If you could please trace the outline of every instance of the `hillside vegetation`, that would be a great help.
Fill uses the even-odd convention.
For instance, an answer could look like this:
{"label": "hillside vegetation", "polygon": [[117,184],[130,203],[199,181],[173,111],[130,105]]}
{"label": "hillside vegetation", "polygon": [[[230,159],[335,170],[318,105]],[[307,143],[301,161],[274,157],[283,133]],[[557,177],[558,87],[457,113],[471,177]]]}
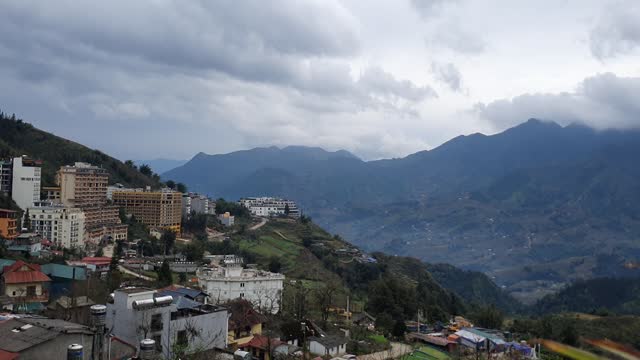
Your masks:
{"label": "hillside vegetation", "polygon": [[296,221],[288,219],[274,219],[255,231],[244,231],[231,237],[231,241],[237,245],[243,254],[247,254],[263,268],[270,268],[275,258],[281,266],[281,271],[291,279],[305,280],[312,284],[338,283],[355,299],[366,300],[369,305],[369,311],[376,313],[389,312],[394,317],[410,318],[420,309],[433,320],[447,320],[447,314],[459,314],[467,311],[467,303],[482,304],[496,303],[503,311],[513,311],[517,306],[517,302],[506,295],[483,274],[469,271],[462,271],[453,267],[440,269],[438,275],[451,279],[455,277],[456,281],[450,283],[451,287],[440,283],[429,271],[429,265],[413,258],[388,256],[381,253],[367,254],[337,236],[332,235],[310,221]]}
{"label": "hillside vegetation", "polygon": [[640,315],[640,278],[599,278],[576,282],[555,294],[549,295],[537,302],[534,306],[536,313],[549,313],[578,312],[594,314],[603,314],[614,313],[612,314]]}
{"label": "hillside vegetation", "polygon": [[82,145],[38,129],[30,124],[18,119],[14,115],[10,116],[0,112],[0,158],[15,156],[27,155],[36,159],[43,161],[42,172],[42,186],[55,186],[55,175],[60,166],[71,165],[75,162],[85,162],[102,167],[108,170],[110,174],[110,183],[120,183],[130,186],[139,187],[148,186],[158,186],[159,180],[146,176],[133,167],[125,165],[124,163],[97,150],[91,149]]}

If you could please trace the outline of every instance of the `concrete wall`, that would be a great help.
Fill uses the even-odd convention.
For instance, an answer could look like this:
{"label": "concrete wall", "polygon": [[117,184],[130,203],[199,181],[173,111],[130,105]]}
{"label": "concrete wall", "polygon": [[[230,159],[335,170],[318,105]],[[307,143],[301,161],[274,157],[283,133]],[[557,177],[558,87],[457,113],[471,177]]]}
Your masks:
{"label": "concrete wall", "polygon": [[72,344],[80,344],[84,346],[83,357],[84,360],[91,360],[92,343],[93,339],[92,335],[78,334],[61,334],[53,339],[40,344],[24,351],[20,353],[19,359],[22,360],[63,359],[67,359],[67,347]]}

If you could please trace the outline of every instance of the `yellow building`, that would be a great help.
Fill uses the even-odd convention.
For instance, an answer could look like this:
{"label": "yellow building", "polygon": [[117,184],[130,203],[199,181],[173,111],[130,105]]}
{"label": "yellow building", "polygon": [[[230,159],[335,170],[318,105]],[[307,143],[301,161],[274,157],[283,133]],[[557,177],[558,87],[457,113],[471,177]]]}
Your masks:
{"label": "yellow building", "polygon": [[256,335],[258,336],[262,334],[262,329],[263,325],[266,321],[266,317],[255,310],[249,301],[242,299],[238,299],[225,304],[231,313],[228,324],[228,343],[231,348],[236,348],[241,344],[249,343]]}
{"label": "yellow building", "polygon": [[9,239],[14,239],[17,235],[17,226],[16,217],[17,213],[15,211],[4,209],[0,209],[0,238]]}
{"label": "yellow building", "polygon": [[127,214],[132,215],[139,221],[150,227],[169,229],[178,233],[180,232],[182,213],[182,193],[166,189],[159,191],[138,190],[134,191],[114,191],[112,197],[114,204],[124,209]]}
{"label": "yellow building", "polygon": [[107,198],[107,188],[109,175],[107,170],[90,164],[80,162],[76,162],[73,166],[64,166],[59,169],[57,176],[57,181],[60,188],[59,198],[62,203],[66,206],[81,207],[106,204]]}

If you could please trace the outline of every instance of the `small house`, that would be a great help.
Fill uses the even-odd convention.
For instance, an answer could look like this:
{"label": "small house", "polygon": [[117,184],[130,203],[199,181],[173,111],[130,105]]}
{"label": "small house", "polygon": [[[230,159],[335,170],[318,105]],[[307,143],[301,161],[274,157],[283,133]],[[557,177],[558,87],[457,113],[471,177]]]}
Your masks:
{"label": "small house", "polygon": [[323,356],[332,356],[334,357],[346,353],[346,346],[348,341],[345,337],[332,335],[327,335],[322,337],[313,337],[309,338],[309,349],[311,353]]}

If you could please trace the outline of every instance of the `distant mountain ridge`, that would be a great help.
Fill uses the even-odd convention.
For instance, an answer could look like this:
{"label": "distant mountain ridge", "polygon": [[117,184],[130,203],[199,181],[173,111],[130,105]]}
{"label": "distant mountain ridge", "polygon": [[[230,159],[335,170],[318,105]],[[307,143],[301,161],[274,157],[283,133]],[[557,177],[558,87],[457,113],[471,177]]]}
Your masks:
{"label": "distant mountain ridge", "polygon": [[544,294],[536,290],[553,288],[579,278],[610,275],[617,270],[599,260],[604,256],[614,259],[614,267],[640,257],[640,245],[636,240],[640,233],[640,168],[635,163],[640,157],[640,130],[597,131],[581,125],[560,126],[552,122],[531,119],[524,123],[501,133],[489,136],[478,134],[457,137],[432,150],[418,152],[403,158],[366,162],[351,156],[328,156],[329,152],[314,149],[323,156],[310,156],[305,148],[298,147],[285,151],[275,148],[262,148],[222,155],[198,155],[186,164],[162,175],[189,184],[190,189],[232,199],[252,195],[278,195],[294,199],[321,225],[370,251],[381,250],[392,254],[417,256],[429,262],[447,262],[464,268],[487,272],[519,296],[534,299]]}
{"label": "distant mountain ridge", "polygon": [[134,164],[138,167],[145,164],[149,166],[154,173],[161,174],[168,171],[185,164],[188,160],[180,160],[172,159],[156,158],[158,159],[144,160],[134,160]]}

